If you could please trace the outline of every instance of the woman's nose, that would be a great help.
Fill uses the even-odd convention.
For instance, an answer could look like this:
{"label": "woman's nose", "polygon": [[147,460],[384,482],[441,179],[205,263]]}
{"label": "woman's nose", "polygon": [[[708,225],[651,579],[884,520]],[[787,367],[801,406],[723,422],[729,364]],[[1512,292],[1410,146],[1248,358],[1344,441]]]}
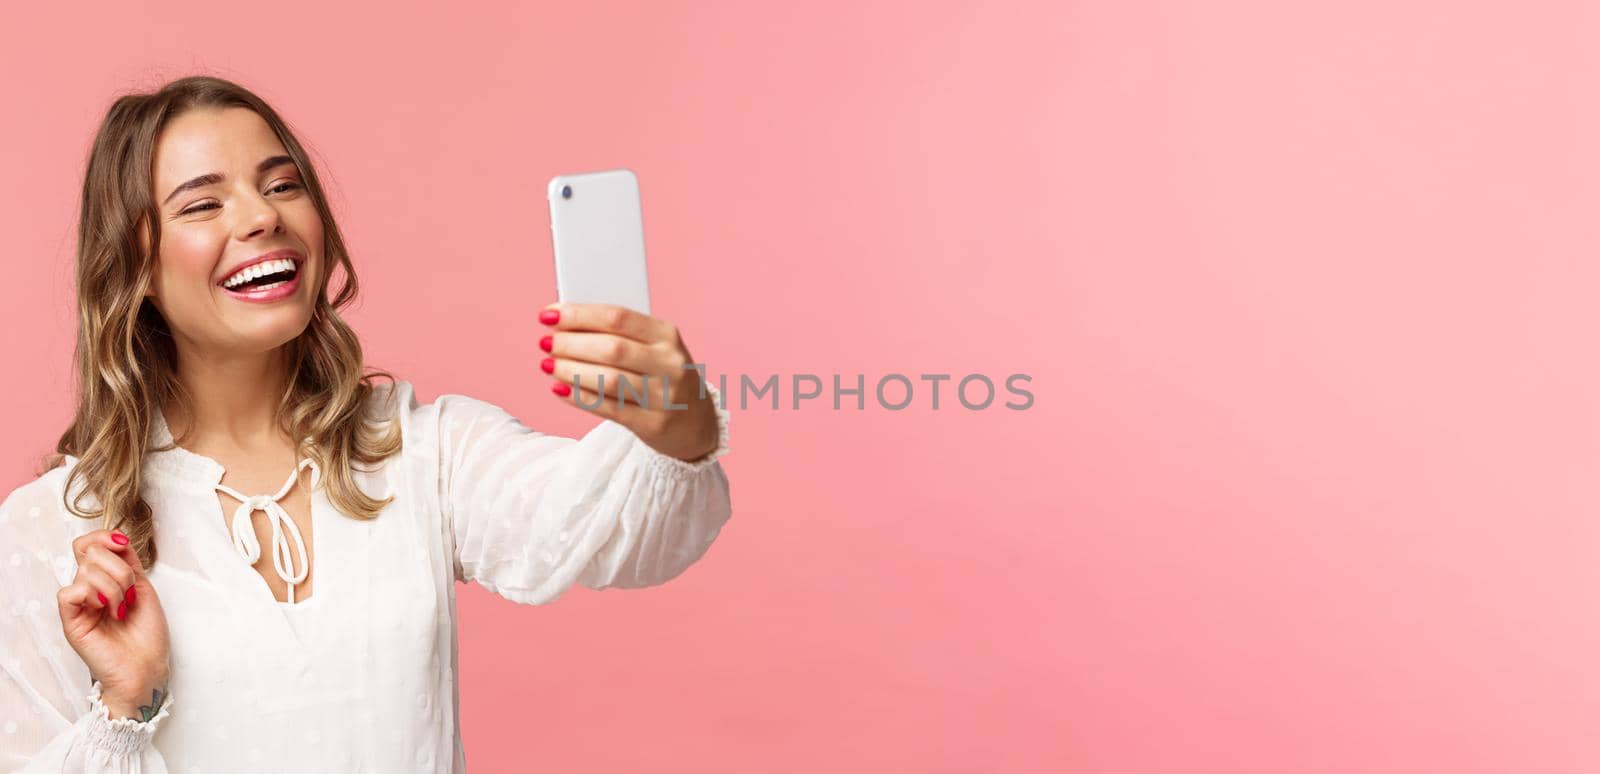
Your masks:
{"label": "woman's nose", "polygon": [[281,218],[275,206],[269,201],[264,198],[257,196],[248,198],[241,214],[242,221],[241,226],[242,237],[249,237],[265,231],[277,231],[281,226]]}

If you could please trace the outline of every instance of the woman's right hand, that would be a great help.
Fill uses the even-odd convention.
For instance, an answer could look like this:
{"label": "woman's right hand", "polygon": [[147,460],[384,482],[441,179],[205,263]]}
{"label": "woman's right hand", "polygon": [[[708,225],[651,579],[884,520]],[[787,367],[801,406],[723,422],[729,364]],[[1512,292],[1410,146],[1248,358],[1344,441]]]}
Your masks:
{"label": "woman's right hand", "polygon": [[[78,568],[72,583],[58,590],[58,606],[66,640],[87,666],[92,678],[101,682],[102,698],[113,719],[124,717],[143,719],[154,712],[156,688],[165,694],[170,670],[168,629],[164,613],[137,554],[121,533],[100,529],[82,535],[71,543]],[[141,714],[140,706],[151,708]]]}

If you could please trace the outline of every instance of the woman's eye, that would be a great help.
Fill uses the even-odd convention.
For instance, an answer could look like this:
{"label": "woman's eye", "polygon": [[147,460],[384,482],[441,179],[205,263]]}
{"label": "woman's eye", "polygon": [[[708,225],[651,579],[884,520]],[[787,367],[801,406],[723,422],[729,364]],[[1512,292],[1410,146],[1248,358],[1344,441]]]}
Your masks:
{"label": "woman's eye", "polygon": [[[278,185],[268,189],[268,193],[277,192],[281,189],[285,191],[297,189],[301,187],[297,182],[287,181]],[[208,202],[188,208],[180,212],[180,214],[188,214],[214,208],[218,205]]]}

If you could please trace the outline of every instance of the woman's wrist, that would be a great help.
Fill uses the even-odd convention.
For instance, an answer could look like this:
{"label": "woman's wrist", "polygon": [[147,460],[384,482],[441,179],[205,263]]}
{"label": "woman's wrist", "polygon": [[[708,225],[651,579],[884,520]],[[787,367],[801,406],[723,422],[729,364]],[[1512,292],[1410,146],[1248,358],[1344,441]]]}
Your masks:
{"label": "woman's wrist", "polygon": [[651,462],[669,476],[681,479],[697,476],[714,464],[729,451],[729,413],[723,404],[720,391],[709,383],[705,383],[706,399],[715,415],[716,429],[716,442],[712,450],[689,461],[651,449]]}
{"label": "woman's wrist", "polygon": [[159,697],[152,692],[152,703],[136,706],[132,716],[119,716],[106,702],[102,684],[98,680],[93,683],[89,696],[90,708],[86,729],[86,738],[90,747],[113,757],[135,755],[150,746],[161,722],[169,716],[172,702],[167,695],[163,683]]}
{"label": "woman's wrist", "polygon": [[145,681],[143,685],[122,689],[115,687],[104,687],[101,700],[108,709],[110,719],[129,718],[146,723],[159,712],[166,702],[168,683],[168,673],[162,672]]}

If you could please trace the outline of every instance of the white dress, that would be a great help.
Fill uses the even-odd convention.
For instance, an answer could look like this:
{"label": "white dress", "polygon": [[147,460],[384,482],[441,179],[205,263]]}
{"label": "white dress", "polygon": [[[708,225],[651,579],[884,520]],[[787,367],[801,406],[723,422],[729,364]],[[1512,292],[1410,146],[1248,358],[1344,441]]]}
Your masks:
{"label": "white dress", "polygon": [[[675,578],[705,553],[731,514],[728,481],[717,459],[727,451],[727,413],[716,393],[720,445],[712,455],[691,464],[654,451],[621,425],[607,419],[578,440],[534,432],[493,403],[449,394],[420,406],[408,381],[393,383],[405,448],[373,472],[351,471],[358,486],[371,496],[397,498],[371,521],[339,515],[320,488],[311,493],[313,594],[295,605],[276,598],[246,557],[255,538],[232,534],[237,510],[219,506],[220,463],[180,448],[147,455],[142,490],[155,518],[158,561],[148,574],[167,616],[171,638],[169,700],[153,720],[109,719],[95,682],[65,639],[54,596],[76,573],[70,541],[100,524],[66,514],[61,500],[67,471],[77,458],[17,488],[0,505],[0,770],[67,772],[339,772],[464,771],[456,674],[455,582],[474,581],[508,600],[533,605],[554,601],[575,582],[592,589],[644,587]],[[303,574],[294,536],[286,529],[258,551],[284,552],[288,574]],[[273,517],[272,493],[257,493],[245,518]],[[152,427],[152,446],[170,443],[170,431],[158,413]],[[369,407],[375,411],[391,387],[380,382]]]}

